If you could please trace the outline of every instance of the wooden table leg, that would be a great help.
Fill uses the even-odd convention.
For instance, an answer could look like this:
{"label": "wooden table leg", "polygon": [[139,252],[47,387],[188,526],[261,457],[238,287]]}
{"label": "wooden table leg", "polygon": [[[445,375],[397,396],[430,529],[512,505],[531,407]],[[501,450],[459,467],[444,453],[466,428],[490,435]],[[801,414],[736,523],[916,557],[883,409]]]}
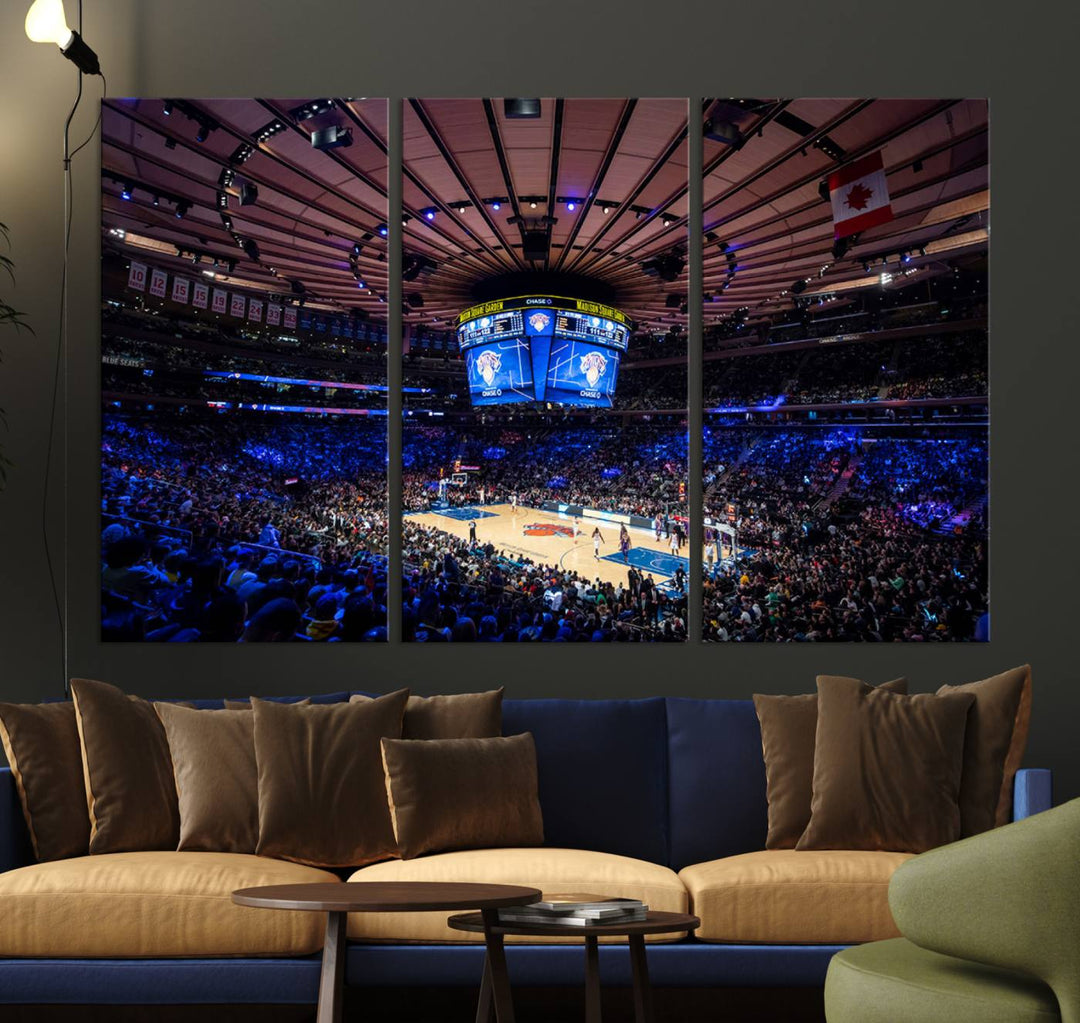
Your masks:
{"label": "wooden table leg", "polygon": [[596,936],[588,935],[585,939],[585,1015],[586,1023],[601,1023],[602,1013],[599,968],[598,942]]}
{"label": "wooden table leg", "polygon": [[502,934],[495,933],[493,929],[498,923],[498,915],[496,910],[482,910],[487,955],[487,969],[490,974],[491,988],[497,1023],[514,1023],[514,1013]]}
{"label": "wooden table leg", "polygon": [[347,912],[328,912],[327,923],[323,950],[317,1016],[316,1023],[342,1023],[344,995],[343,985],[346,950],[346,936]]}
{"label": "wooden table leg", "polygon": [[635,1023],[653,1023],[652,993],[649,979],[644,936],[640,934],[629,935],[629,946],[632,966],[633,978],[634,1012]]}
{"label": "wooden table leg", "polygon": [[476,1023],[491,1023],[494,1011],[491,975],[489,962],[486,952],[485,955],[476,1015]]}

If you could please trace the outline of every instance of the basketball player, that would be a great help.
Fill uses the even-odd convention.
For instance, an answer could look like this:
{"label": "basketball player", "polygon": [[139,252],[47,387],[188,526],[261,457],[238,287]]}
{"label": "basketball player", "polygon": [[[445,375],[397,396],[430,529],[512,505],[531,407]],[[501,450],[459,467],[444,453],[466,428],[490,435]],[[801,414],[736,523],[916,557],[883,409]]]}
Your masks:
{"label": "basketball player", "polygon": [[482,484],[479,489],[479,504],[482,505],[485,503],[485,489]]}
{"label": "basketball player", "polygon": [[512,515],[516,514],[517,510],[517,506],[518,496],[516,492],[510,494],[510,502],[512,511]]}
{"label": "basketball player", "polygon": [[620,537],[619,542],[620,550],[623,556],[624,564],[629,564],[629,560],[628,556],[631,545],[630,535],[624,523],[620,528]]}
{"label": "basketball player", "polygon": [[600,560],[599,553],[599,548],[601,544],[605,542],[598,526],[593,529],[592,538],[594,549],[594,559],[598,561]]}
{"label": "basketball player", "polygon": [[680,542],[678,531],[672,528],[669,535],[669,545],[672,556],[679,556]]}
{"label": "basketball player", "polygon": [[469,540],[471,545],[475,545],[477,541],[476,527],[476,523],[474,520],[470,520],[469,525]]}
{"label": "basketball player", "polygon": [[581,517],[575,516],[573,521],[574,523],[574,544],[576,547],[578,537],[584,535],[581,525]]}

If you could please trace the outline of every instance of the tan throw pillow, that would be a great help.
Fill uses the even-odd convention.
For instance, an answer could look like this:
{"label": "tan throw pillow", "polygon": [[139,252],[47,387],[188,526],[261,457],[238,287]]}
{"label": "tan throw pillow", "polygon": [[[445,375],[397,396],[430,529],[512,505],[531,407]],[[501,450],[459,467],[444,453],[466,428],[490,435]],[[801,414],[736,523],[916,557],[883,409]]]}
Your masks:
{"label": "tan throw pillow", "polygon": [[[767,849],[794,849],[810,820],[814,763],[815,740],[818,712],[818,698],[816,694],[794,695],[768,695],[754,694],[753,698],[761,729],[763,753],[766,767],[768,815]],[[882,684],[879,688],[885,691],[906,694],[908,681],[902,677]]]}
{"label": "tan throw pillow", "polygon": [[179,814],[172,765],[165,729],[149,701],[125,694],[115,686],[91,680],[73,679],[71,684],[80,741],[86,798],[90,817],[90,854],[146,850],[176,850],[179,834]]}
{"label": "tan throw pillow", "polygon": [[[402,739],[436,739],[500,737],[502,729],[501,712],[504,688],[479,693],[440,695],[428,697],[410,695],[406,708],[402,735]],[[349,701],[362,703],[372,700],[369,696],[354,694]]]}
{"label": "tan throw pillow", "polygon": [[402,690],[367,702],[301,706],[253,699],[255,748],[258,773],[259,838],[257,853],[313,866],[338,867],[361,866],[397,855],[387,801],[380,746],[381,738],[399,738],[409,690]]}
{"label": "tan throw pillow", "polygon": [[254,853],[258,843],[258,776],[255,752],[253,716],[249,709],[206,711],[159,703],[154,706],[166,730],[178,796],[180,823],[178,850]]}
{"label": "tan throw pillow", "polygon": [[967,693],[907,696],[876,689],[855,679],[819,678],[811,819],[796,849],[855,849],[918,853],[956,840],[960,834],[959,796],[967,715],[974,697]]}
{"label": "tan throw pillow", "polygon": [[543,844],[543,827],[538,792],[536,753],[531,733],[506,737],[416,741],[383,739],[382,750],[387,792],[398,850],[404,860],[434,852],[476,848],[537,846]]}
{"label": "tan throw pillow", "polygon": [[[251,698],[246,699],[225,699],[223,702],[223,709],[230,710],[252,710]],[[312,704],[311,698],[305,698],[298,701],[293,701],[290,705],[305,706]],[[284,701],[271,701],[274,702],[286,702]]]}
{"label": "tan throw pillow", "polygon": [[937,693],[969,693],[975,696],[966,731],[963,773],[960,792],[961,834],[965,838],[1006,823],[1011,819],[1013,782],[1026,748],[1030,718],[1032,681],[1030,665],[1024,665],[980,681],[959,685],[943,685]]}
{"label": "tan throw pillow", "polygon": [[20,705],[0,703],[0,738],[14,778],[35,854],[40,862],[87,855],[90,829],[79,739],[73,702],[58,702],[38,705]]}

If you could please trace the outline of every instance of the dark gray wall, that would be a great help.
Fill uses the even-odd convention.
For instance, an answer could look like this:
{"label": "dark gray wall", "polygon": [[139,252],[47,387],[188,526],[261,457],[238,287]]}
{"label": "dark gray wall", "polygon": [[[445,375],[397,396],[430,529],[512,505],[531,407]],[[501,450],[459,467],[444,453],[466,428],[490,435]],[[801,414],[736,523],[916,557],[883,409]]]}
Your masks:
{"label": "dark gray wall", "polygon": [[[863,95],[990,96],[993,135],[992,428],[992,572],[994,641],[986,646],[714,646],[530,649],[524,658],[514,647],[192,647],[106,646],[97,641],[98,241],[98,153],[96,143],[77,158],[72,266],[68,439],[70,665],[73,674],[95,675],[142,693],[305,692],[348,686],[450,691],[502,682],[512,696],[673,694],[744,698],[754,691],[806,691],[817,672],[850,673],[876,680],[906,672],[917,690],[972,679],[1030,660],[1034,665],[1035,703],[1028,763],[1055,768],[1059,799],[1080,795],[1076,607],[1077,544],[1075,392],[1080,381],[1076,310],[1076,148],[1071,99],[1078,25],[1074,5],[1001,6],[957,1],[874,6],[861,2],[720,4],[715,2],[582,0],[379,3],[336,0],[86,0],[85,38],[98,50],[115,96],[504,95]],[[16,465],[1,503],[0,698],[25,701],[61,691],[61,670],[40,530],[44,454],[57,320],[61,222],[60,127],[74,89],[73,70],[51,47],[29,44],[20,24],[29,0],[9,0],[0,12],[0,219],[10,224],[20,273],[16,299],[38,331],[35,339],[1,334],[0,400],[12,423],[4,443]],[[63,479],[57,470],[49,517],[57,558],[63,564]],[[74,134],[81,140],[92,126],[100,83],[87,80],[88,98]]]}

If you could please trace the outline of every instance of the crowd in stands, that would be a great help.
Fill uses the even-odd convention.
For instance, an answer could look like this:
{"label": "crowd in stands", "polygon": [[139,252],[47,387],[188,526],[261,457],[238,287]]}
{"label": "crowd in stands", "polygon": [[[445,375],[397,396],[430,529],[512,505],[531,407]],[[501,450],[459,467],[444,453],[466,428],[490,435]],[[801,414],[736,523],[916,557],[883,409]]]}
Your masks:
{"label": "crowd in stands", "polygon": [[102,572],[103,634],[106,639],[161,641],[372,641],[386,638],[387,517],[385,473],[385,421],[324,422],[310,418],[268,422],[232,414],[194,421],[109,414],[104,417],[102,447]]}
{"label": "crowd in stands", "polygon": [[[734,430],[708,432],[704,459],[714,473],[714,486],[707,490],[707,509],[714,521],[727,523],[727,503],[735,504],[738,557],[726,560],[714,551],[705,572],[705,639],[717,641],[760,642],[821,641],[965,641],[984,637],[987,596],[986,528],[987,454],[985,431],[936,436],[870,438],[835,429]],[[739,434],[741,450],[726,472],[715,468],[729,462]]]}

